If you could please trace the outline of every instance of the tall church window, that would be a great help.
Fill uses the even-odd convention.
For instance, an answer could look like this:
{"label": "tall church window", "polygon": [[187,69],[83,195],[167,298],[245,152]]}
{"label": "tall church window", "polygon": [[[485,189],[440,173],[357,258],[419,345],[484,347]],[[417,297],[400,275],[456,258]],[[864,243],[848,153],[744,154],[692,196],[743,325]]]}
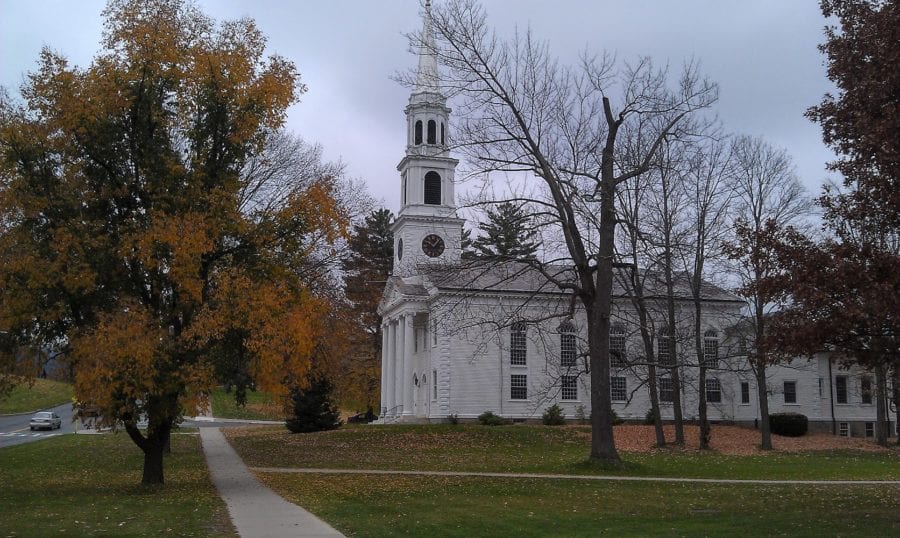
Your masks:
{"label": "tall church window", "polygon": [[577,380],[577,376],[561,376],[561,400],[578,400]]}
{"label": "tall church window", "polygon": [[437,172],[431,171],[424,176],[424,203],[431,205],[441,205],[441,177]]}
{"label": "tall church window", "polygon": [[626,332],[624,324],[620,322],[616,322],[611,325],[610,332],[610,361],[612,366],[624,366],[626,363]]}
{"label": "tall church window", "polygon": [[671,377],[658,377],[658,393],[660,402],[665,403],[672,403],[674,399],[673,381]]}
{"label": "tall church window", "polygon": [[526,365],[527,346],[526,333],[526,324],[523,322],[515,322],[510,329],[510,364],[514,366],[522,366]]}
{"label": "tall church window", "polygon": [[657,356],[659,365],[670,366],[674,365],[674,358],[673,351],[671,348],[671,333],[668,327],[663,327],[660,331],[657,337]]}
{"label": "tall church window", "polygon": [[627,398],[627,386],[625,377],[610,377],[610,393],[612,401],[625,401]]}
{"label": "tall church window", "polygon": [[433,120],[429,120],[427,126],[427,144],[436,144],[436,122]]}
{"label": "tall church window", "polygon": [[715,378],[706,379],[706,399],[708,403],[721,403],[722,399],[722,390],[720,381]]}
{"label": "tall church window", "polygon": [[715,330],[709,330],[704,333],[703,348],[703,366],[707,368],[718,368],[718,350],[719,346],[718,335]]}
{"label": "tall church window", "polygon": [[560,363],[561,367],[574,367],[576,363],[576,349],[575,326],[569,321],[565,321],[559,325],[560,339]]}
{"label": "tall church window", "polygon": [[513,374],[510,378],[510,399],[517,400],[523,400],[527,399],[527,375],[521,374]]}
{"label": "tall church window", "polygon": [[415,122],[414,135],[414,141],[415,145],[421,145],[423,140],[423,128],[421,119]]}
{"label": "tall church window", "polygon": [[441,124],[440,132],[441,136],[441,145],[445,145],[446,144],[445,137],[445,125],[442,121]]}

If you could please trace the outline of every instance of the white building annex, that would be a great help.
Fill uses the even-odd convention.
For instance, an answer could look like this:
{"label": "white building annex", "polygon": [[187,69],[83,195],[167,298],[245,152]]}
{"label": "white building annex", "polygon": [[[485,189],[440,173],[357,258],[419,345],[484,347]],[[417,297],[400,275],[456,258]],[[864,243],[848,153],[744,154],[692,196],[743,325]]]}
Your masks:
{"label": "white building annex", "polygon": [[[380,423],[448,421],[453,416],[471,420],[488,410],[515,421],[539,420],[545,408],[559,403],[569,420],[590,416],[589,376],[586,372],[583,314],[568,315],[569,297],[524,263],[491,264],[461,259],[462,220],[456,212],[453,176],[457,162],[448,150],[450,109],[437,87],[437,62],[425,46],[419,56],[418,75],[406,109],[407,149],[399,164],[401,205],[393,227],[395,250],[392,276],[388,279],[379,308],[383,331]],[[861,370],[843,370],[825,354],[769,368],[768,384],[770,412],[798,412],[809,417],[810,427],[851,436],[874,435],[874,376]],[[744,358],[746,351],[735,331],[745,303],[737,297],[712,285],[704,286],[704,362],[708,369],[705,389],[710,420],[753,424],[759,417],[755,379]],[[636,314],[622,287],[615,291],[611,348],[619,352],[610,374],[611,397],[619,418],[643,421],[650,407],[642,341],[637,333]],[[679,363],[683,417],[690,420],[698,415],[698,364],[690,359],[691,349],[669,349],[668,339],[654,338],[658,363]],[[686,283],[681,283],[676,318],[685,322],[674,331],[686,345],[693,330],[693,307]],[[657,367],[662,419],[673,419],[671,369]],[[648,278],[648,302],[664,312],[661,293],[653,294],[654,279]],[[431,39],[427,12],[423,37]],[[564,276],[566,267],[550,268]]]}

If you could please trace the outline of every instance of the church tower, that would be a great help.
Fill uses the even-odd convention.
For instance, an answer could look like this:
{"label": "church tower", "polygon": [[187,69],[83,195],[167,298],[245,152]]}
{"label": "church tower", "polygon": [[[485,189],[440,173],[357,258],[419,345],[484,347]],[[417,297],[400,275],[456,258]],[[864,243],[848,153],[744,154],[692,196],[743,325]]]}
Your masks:
{"label": "church tower", "polygon": [[401,180],[401,206],[396,220],[392,227],[394,243],[393,275],[403,277],[417,274],[416,265],[424,263],[451,264],[459,261],[463,219],[459,218],[456,212],[454,188],[454,174],[458,161],[449,156],[449,116],[451,111],[438,87],[438,72],[432,28],[430,0],[426,5],[416,82],[405,110],[407,121],[407,141],[406,154],[397,166]]}

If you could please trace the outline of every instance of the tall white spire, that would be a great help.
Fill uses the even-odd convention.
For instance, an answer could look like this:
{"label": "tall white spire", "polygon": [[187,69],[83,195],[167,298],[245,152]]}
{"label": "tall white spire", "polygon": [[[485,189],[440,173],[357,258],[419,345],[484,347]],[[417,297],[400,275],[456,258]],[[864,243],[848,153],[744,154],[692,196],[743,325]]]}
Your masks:
{"label": "tall white spire", "polygon": [[435,53],[436,49],[433,35],[431,11],[431,0],[426,0],[423,27],[421,34],[421,39],[418,68],[415,88],[413,93],[438,93],[438,74],[436,54]]}

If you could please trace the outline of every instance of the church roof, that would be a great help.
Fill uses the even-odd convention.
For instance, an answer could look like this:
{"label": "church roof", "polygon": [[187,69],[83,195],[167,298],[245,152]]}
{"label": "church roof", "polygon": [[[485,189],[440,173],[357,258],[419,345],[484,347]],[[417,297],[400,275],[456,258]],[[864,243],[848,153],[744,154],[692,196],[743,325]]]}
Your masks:
{"label": "church roof", "polygon": [[[420,266],[420,270],[427,280],[439,289],[451,291],[559,294],[569,293],[558,287],[554,281],[563,282],[572,282],[575,278],[575,273],[571,266],[559,265],[543,265],[540,269],[530,264],[519,262],[494,262],[479,260],[469,260],[457,265],[442,266],[428,265]],[[660,273],[656,272],[642,271],[645,298],[659,298],[665,296],[665,282]],[[711,283],[704,281],[701,285],[701,293],[704,299],[709,301],[742,302],[740,298],[724,289]],[[692,297],[690,283],[685,272],[675,276],[674,288],[675,296],[684,299]],[[626,269],[617,269],[613,287],[613,296],[625,297],[629,295],[622,283],[627,277]]]}

